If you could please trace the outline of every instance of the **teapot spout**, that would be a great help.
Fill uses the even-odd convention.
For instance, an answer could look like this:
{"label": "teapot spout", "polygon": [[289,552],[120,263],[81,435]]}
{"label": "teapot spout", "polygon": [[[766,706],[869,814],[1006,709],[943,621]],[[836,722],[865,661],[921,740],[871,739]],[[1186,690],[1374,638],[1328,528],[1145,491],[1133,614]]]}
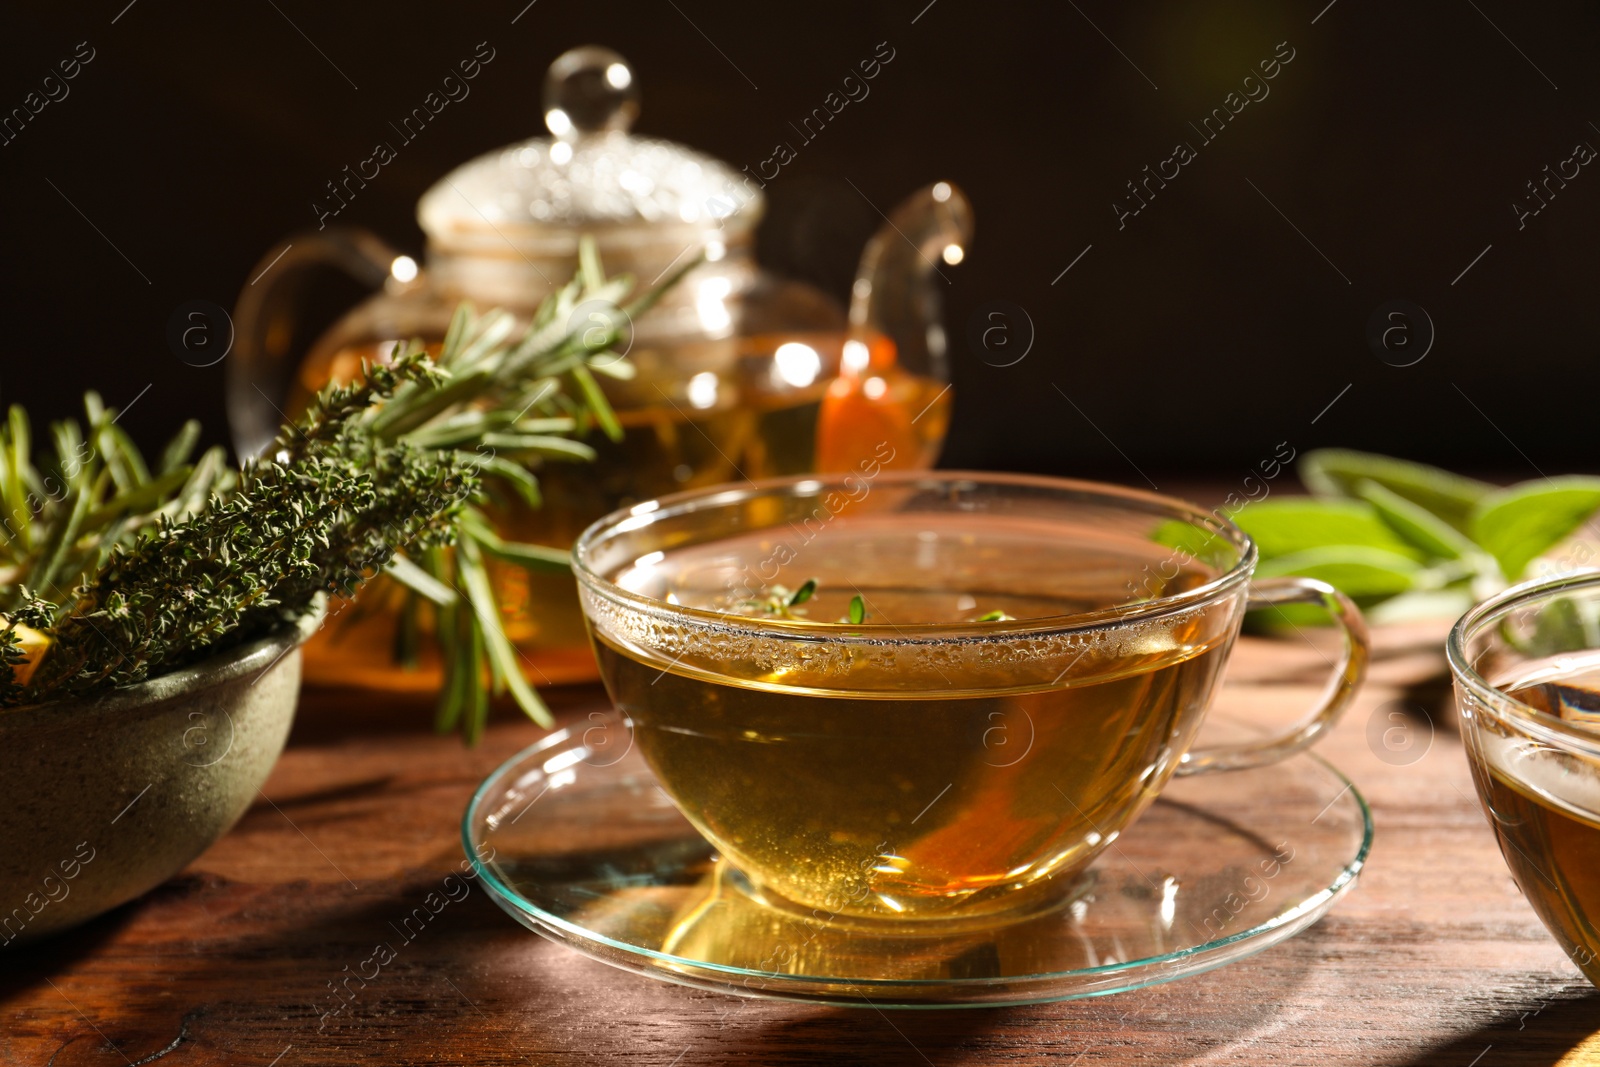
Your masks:
{"label": "teapot spout", "polygon": [[952,183],[941,181],[920,189],[901,201],[863,250],[852,292],[849,321],[854,329],[875,331],[891,339],[898,350],[899,365],[909,372],[944,381],[949,378],[946,336],[943,326],[940,287],[949,283],[945,271],[963,260],[973,235],[973,213],[966,195]]}

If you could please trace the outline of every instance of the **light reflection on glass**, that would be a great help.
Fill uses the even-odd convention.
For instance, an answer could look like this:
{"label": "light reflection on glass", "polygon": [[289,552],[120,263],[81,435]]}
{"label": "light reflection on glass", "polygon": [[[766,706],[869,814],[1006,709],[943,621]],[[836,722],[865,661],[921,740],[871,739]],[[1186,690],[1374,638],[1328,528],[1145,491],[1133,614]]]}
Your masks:
{"label": "light reflection on glass", "polygon": [[719,390],[719,382],[715,372],[705,371],[692,376],[687,387],[687,396],[691,405],[698,409],[707,409],[713,407],[717,402]]}
{"label": "light reflection on glass", "polygon": [[849,340],[844,343],[841,359],[842,366],[845,371],[858,373],[867,369],[870,363],[870,354],[866,345],[859,340]]}
{"label": "light reflection on glass", "polygon": [[731,314],[725,302],[731,291],[731,280],[727,278],[712,278],[706,280],[700,287],[696,304],[697,315],[703,328],[709,333],[720,333],[732,324]]}
{"label": "light reflection on glass", "polygon": [[[584,748],[574,748],[567,751],[560,753],[544,762],[543,769],[546,774],[554,775],[582,761],[587,754]],[[552,780],[550,787],[555,788],[555,784]]]}
{"label": "light reflection on glass", "polygon": [[821,359],[815,350],[809,346],[798,342],[788,342],[779,346],[775,353],[775,367],[777,375],[784,383],[797,388],[809,386],[814,382],[821,370]]}

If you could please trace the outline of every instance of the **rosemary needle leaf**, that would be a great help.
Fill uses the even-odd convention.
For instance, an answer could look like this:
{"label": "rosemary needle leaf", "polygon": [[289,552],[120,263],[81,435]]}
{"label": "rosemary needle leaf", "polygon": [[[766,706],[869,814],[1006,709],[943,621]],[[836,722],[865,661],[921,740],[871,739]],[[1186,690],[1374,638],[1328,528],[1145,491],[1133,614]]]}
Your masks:
{"label": "rosemary needle leaf", "polygon": [[186,465],[200,437],[201,425],[197,420],[189,419],[165,447],[157,467],[158,475],[165,475],[178,468]]}
{"label": "rosemary needle leaf", "polygon": [[457,602],[458,597],[455,591],[402,554],[396,554],[386,564],[385,571],[389,576],[438,606],[451,606]]}
{"label": "rosemary needle leaf", "polygon": [[85,521],[86,529],[99,529],[120,516],[128,512],[142,513],[158,507],[174,492],[186,483],[193,474],[193,469],[186,466],[178,466],[166,470],[158,476],[112,498],[90,512]]}
{"label": "rosemary needle leaf", "polygon": [[614,442],[620,442],[623,437],[623,429],[608,401],[587,366],[579,365],[572,368],[571,374],[592,414],[606,435]]}
{"label": "rosemary needle leaf", "polygon": [[[600,302],[612,306],[604,311],[596,311],[588,317],[588,326],[604,324],[611,325],[614,337],[628,321],[620,309],[620,301],[633,289],[634,279],[630,274],[621,274],[611,279],[601,286],[588,289],[585,294],[585,304]],[[591,335],[598,338],[600,334],[592,334],[592,329],[584,329],[585,340]]]}
{"label": "rosemary needle leaf", "polygon": [[408,670],[414,670],[417,665],[421,637],[418,617],[420,609],[419,601],[413,597],[407,597],[401,607],[394,635],[393,658],[395,662]]}
{"label": "rosemary needle leaf", "polygon": [[461,573],[492,671],[501,679],[524,712],[537,723],[548,728],[554,725],[553,717],[523,676],[516,652],[500,624],[498,610],[476,541],[470,537],[462,537],[458,548],[461,564]]}
{"label": "rosemary needle leaf", "polygon": [[634,365],[626,361],[621,354],[608,350],[597,353],[589,358],[586,365],[592,372],[605,375],[614,379],[627,381],[635,379],[637,371]]}
{"label": "rosemary needle leaf", "polygon": [[126,467],[133,482],[137,485],[141,485],[150,480],[149,471],[136,445],[123,429],[114,425],[108,425],[104,431],[111,447]]}
{"label": "rosemary needle leaf", "polygon": [[460,518],[461,529],[472,538],[483,552],[498,559],[529,569],[557,573],[570,573],[570,551],[546,546],[505,541],[496,534],[487,518],[477,509],[469,508],[464,510]]}
{"label": "rosemary needle leaf", "polygon": [[473,306],[465,301],[458,305],[452,316],[440,353],[440,364],[447,366],[453,364],[457,358],[461,345],[474,316]]}
{"label": "rosemary needle leaf", "polygon": [[705,254],[703,250],[662,278],[643,294],[620,309],[626,321],[635,321],[648,310],[672,287],[686,275],[705,261]]}
{"label": "rosemary needle leaf", "polygon": [[511,563],[528,570],[552,573],[571,573],[570,551],[541,545],[505,541],[497,539],[492,543],[482,542],[485,553],[505,562]]}
{"label": "rosemary needle leaf", "polygon": [[491,450],[518,453],[530,453],[563,460],[592,461],[596,456],[593,448],[581,442],[551,435],[490,433],[483,435],[482,444]]}
{"label": "rosemary needle leaf", "polygon": [[480,682],[485,655],[485,644],[483,631],[475,626],[469,634],[467,669],[464,673],[463,686],[470,702],[464,737],[467,744],[474,745],[481,738],[487,723],[489,708],[489,694]]}
{"label": "rosemary needle leaf", "polygon": [[[436,708],[435,728],[442,733],[458,729],[469,686],[481,686],[481,664],[475,666],[471,661],[470,636],[464,632],[462,619],[469,611],[450,608],[441,611],[439,619],[440,649],[444,664],[445,676]],[[476,666],[477,674],[471,673]]]}
{"label": "rosemary needle leaf", "polygon": [[576,420],[569,417],[552,417],[533,419],[520,419],[510,425],[512,432],[534,434],[570,433],[577,428]]}
{"label": "rosemary needle leaf", "polygon": [[579,276],[585,289],[594,290],[601,288],[605,283],[605,276],[599,257],[596,242],[588,235],[584,235],[579,241]]}
{"label": "rosemary needle leaf", "polygon": [[485,472],[497,476],[509,485],[522,501],[530,507],[537,508],[542,505],[542,496],[537,478],[520,464],[496,457],[489,457],[480,461],[480,467]]}
{"label": "rosemary needle leaf", "polygon": [[[6,486],[20,485],[22,478],[22,472],[30,467],[31,428],[25,409],[13,403],[8,410],[8,420],[10,431],[9,477]],[[8,504],[12,502],[8,493]]]}
{"label": "rosemary needle leaf", "polygon": [[476,369],[485,362],[486,358],[508,338],[516,326],[516,320],[510,313],[496,308],[484,317],[471,341],[453,362],[451,366],[463,369]]}

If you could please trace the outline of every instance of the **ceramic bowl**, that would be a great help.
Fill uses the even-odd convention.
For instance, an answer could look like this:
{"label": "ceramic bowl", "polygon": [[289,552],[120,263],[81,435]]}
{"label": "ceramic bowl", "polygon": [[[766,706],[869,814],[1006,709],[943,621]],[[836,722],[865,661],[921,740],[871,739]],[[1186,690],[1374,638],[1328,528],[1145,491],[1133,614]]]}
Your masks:
{"label": "ceramic bowl", "polygon": [[302,628],[231,649],[210,659],[134,686],[90,697],[0,711],[0,951],[75,926],[135,898],[175,875],[227,831],[254,801],[286,742],[298,697]]}

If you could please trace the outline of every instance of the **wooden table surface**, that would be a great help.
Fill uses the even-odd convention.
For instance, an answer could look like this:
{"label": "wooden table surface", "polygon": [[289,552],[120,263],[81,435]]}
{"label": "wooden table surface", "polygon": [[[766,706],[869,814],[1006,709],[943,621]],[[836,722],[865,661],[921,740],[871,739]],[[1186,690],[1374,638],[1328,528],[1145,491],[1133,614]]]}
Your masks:
{"label": "wooden table surface", "polygon": [[[361,961],[462,859],[457,823],[474,786],[498,764],[541,732],[505,713],[476,750],[428,733],[426,705],[325,689],[305,692],[292,742],[256,804],[235,829],[180,876],[144,899],[50,943],[0,955],[0,1055],[16,1064],[340,1064],[359,1063],[730,1065],[835,1063],[924,1064],[1420,1064],[1467,1067],[1600,1062],[1600,998],[1548,937],[1510,879],[1474,796],[1441,671],[1438,627],[1377,632],[1378,657],[1368,689],[1322,750],[1366,792],[1376,815],[1377,841],[1357,888],[1317,925],[1294,939],[1227,968],[1170,984],[1088,1001],[954,1012],[882,1012],[745,1000],[654,982],[581,957],[520,928],[477,889],[447,907],[345,1014],[318,1028],[332,981]],[[1236,655],[1232,678],[1251,662],[1293,685],[1279,707],[1308,701],[1317,662],[1274,647]],[[606,700],[597,688],[553,692],[559,714],[581,717]]]}

